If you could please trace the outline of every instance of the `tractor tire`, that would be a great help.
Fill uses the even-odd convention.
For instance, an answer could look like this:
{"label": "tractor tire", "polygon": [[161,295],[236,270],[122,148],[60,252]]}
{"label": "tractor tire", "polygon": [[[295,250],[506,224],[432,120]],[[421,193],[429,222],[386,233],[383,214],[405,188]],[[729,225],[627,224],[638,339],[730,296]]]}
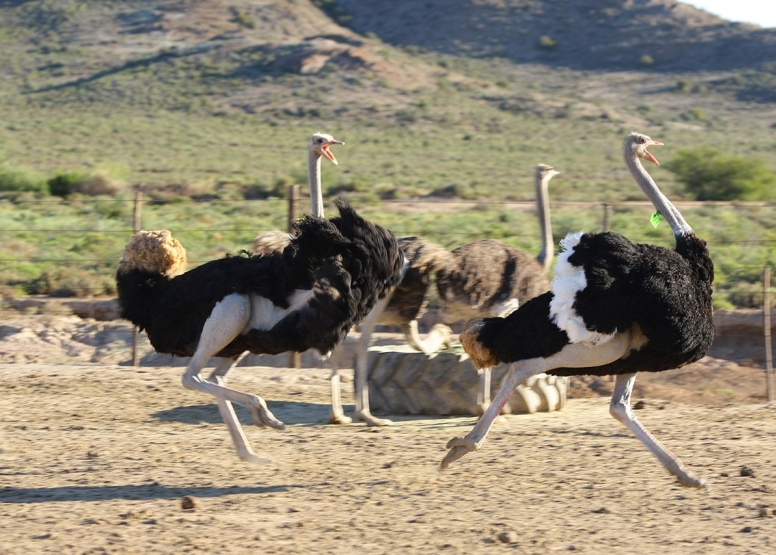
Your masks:
{"label": "tractor tire", "polygon": [[[370,349],[368,359],[368,381],[371,410],[376,413],[405,415],[414,414],[443,415],[478,415],[483,411],[476,402],[480,376],[465,353],[443,351],[429,356],[404,346],[383,346]],[[559,410],[565,406],[568,378],[539,374],[517,387],[504,409],[505,413],[529,413]],[[491,398],[496,394],[507,371],[507,367],[503,365],[491,370]]]}

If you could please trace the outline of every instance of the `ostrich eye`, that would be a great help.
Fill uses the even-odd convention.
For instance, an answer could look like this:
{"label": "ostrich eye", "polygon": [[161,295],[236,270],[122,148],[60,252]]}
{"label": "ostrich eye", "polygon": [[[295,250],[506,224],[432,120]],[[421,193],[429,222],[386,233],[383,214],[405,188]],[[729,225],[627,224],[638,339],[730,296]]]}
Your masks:
{"label": "ostrich eye", "polygon": [[316,142],[320,144],[321,143],[323,142],[323,139],[319,138],[315,140],[317,141]]}
{"label": "ostrich eye", "polygon": [[648,140],[644,137],[640,137],[639,142],[641,144],[645,144],[647,141]]}

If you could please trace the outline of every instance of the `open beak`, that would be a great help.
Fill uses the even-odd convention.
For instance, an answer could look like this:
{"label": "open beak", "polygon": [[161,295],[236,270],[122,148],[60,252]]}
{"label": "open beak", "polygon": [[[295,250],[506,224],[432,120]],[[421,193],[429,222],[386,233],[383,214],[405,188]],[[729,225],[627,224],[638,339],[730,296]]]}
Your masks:
{"label": "open beak", "polygon": [[324,156],[334,164],[338,166],[338,162],[334,154],[330,150],[330,146],[336,144],[343,145],[346,143],[339,141],[331,141],[321,147],[321,151]]}
{"label": "open beak", "polygon": [[663,146],[663,143],[654,140],[650,140],[647,144],[644,150],[644,158],[653,163],[659,166],[658,160],[649,152],[645,149],[651,146]]}

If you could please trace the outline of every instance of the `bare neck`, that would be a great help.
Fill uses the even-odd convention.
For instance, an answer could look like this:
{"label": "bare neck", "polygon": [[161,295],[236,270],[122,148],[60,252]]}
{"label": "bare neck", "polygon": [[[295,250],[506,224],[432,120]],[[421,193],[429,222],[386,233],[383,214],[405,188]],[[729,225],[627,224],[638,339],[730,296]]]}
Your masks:
{"label": "bare neck", "polygon": [[626,147],[625,154],[625,162],[637,183],[645,194],[668,223],[673,231],[675,236],[688,235],[693,232],[692,228],[686,222],[678,210],[660,190],[652,178],[642,165],[640,159],[631,153]]}
{"label": "bare neck", "polygon": [[548,192],[548,184],[552,176],[546,173],[537,172],[535,180],[537,209],[539,218],[540,229],[542,245],[540,252],[536,258],[541,265],[546,274],[552,264],[553,255],[550,251],[553,242],[551,226]]}
{"label": "bare neck", "polygon": [[312,216],[323,218],[324,216],[322,193],[321,172],[321,158],[310,150],[308,153],[308,177],[312,207]]}

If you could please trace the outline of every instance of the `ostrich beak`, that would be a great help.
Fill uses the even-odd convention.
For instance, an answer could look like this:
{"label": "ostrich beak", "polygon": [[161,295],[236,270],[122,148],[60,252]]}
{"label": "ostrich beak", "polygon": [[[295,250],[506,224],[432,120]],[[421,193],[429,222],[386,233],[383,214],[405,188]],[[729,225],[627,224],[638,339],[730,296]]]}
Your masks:
{"label": "ostrich beak", "polygon": [[654,140],[650,140],[647,144],[644,151],[644,157],[649,161],[659,166],[659,162],[651,153],[646,150],[647,147],[654,146],[663,146],[663,143]]}
{"label": "ostrich beak", "polygon": [[338,161],[334,155],[330,150],[330,146],[336,144],[343,145],[346,143],[339,141],[332,141],[327,144],[322,146],[321,149],[322,154],[335,165],[338,165]]}

